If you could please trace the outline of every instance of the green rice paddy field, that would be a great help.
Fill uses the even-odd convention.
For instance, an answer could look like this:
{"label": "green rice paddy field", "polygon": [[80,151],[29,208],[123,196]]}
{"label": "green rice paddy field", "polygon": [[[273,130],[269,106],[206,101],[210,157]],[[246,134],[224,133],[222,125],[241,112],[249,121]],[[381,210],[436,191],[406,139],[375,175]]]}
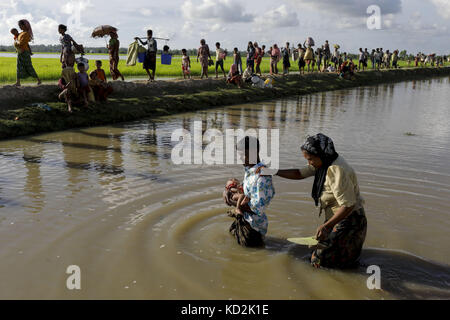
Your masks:
{"label": "green rice paddy field", "polygon": [[[32,61],[36,71],[43,81],[56,81],[61,76],[61,65],[58,58],[33,58]],[[16,79],[16,58],[10,57],[0,57],[0,84],[14,83]],[[157,62],[156,77],[162,77],[179,78],[183,76],[181,69],[181,56],[174,56],[171,65],[161,65],[159,58]],[[124,76],[130,78],[147,77],[146,73],[139,62],[134,66],[126,66],[125,60],[121,60],[119,64],[119,69]],[[191,74],[194,76],[200,76],[201,72],[201,68],[195,57],[191,57]],[[261,67],[263,73],[268,73],[270,65],[268,57],[264,57]],[[106,55],[103,61],[103,67],[109,77],[109,62]],[[233,59],[229,57],[225,60],[225,71],[228,72]],[[297,63],[291,61],[291,71],[298,71],[298,67]],[[209,69],[210,76],[215,74],[215,69],[213,65]],[[408,67],[407,61],[400,61],[400,67]],[[90,60],[90,70],[95,69],[94,60]],[[282,72],[282,64],[280,61],[278,65],[279,72]],[[244,69],[245,67],[245,62],[243,58]],[[34,81],[32,78],[27,81]],[[450,63],[445,64],[450,66]]]}

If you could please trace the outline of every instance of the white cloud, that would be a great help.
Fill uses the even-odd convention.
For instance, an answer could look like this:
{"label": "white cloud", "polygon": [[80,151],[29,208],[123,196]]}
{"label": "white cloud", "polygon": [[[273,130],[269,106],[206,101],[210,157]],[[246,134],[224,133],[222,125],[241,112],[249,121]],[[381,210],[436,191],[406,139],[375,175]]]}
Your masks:
{"label": "white cloud", "polygon": [[430,0],[436,7],[438,14],[442,16],[442,17],[446,19],[450,19],[450,1],[448,0]]}
{"label": "white cloud", "polygon": [[200,3],[196,4],[191,0],[186,0],[182,6],[183,17],[188,20],[195,20],[206,21],[210,20],[227,23],[234,22],[252,22],[255,17],[251,14],[244,13],[245,9],[241,4],[235,0],[204,0]]}
{"label": "white cloud", "polygon": [[268,11],[261,16],[255,18],[255,24],[256,26],[255,31],[262,31],[268,28],[279,28],[294,27],[299,25],[298,17],[296,12],[291,9],[284,4],[279,7]]}

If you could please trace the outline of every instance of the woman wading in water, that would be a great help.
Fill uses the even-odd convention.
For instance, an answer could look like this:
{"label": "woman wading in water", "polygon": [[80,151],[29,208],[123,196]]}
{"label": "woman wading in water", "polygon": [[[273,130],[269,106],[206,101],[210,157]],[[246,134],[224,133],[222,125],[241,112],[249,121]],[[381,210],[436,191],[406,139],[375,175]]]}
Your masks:
{"label": "woman wading in water", "polygon": [[[245,173],[242,185],[227,185],[224,194],[224,199],[227,204],[231,206],[237,206],[236,211],[231,215],[235,220],[229,230],[240,245],[251,247],[263,246],[264,242],[264,238],[268,227],[268,220],[265,211],[275,193],[272,183],[272,176],[263,176],[259,173],[264,165],[260,160],[259,153],[260,146],[257,138],[246,136],[244,139],[240,140],[237,146],[237,150],[238,154],[243,161]],[[235,199],[230,187],[241,190],[245,198],[240,207]]]}
{"label": "woman wading in water", "polygon": [[14,45],[17,50],[17,80],[14,86],[20,86],[21,84],[20,80],[28,77],[32,77],[37,79],[37,84],[40,85],[41,81],[36,72],[32,64],[31,57],[31,53],[29,45],[29,42],[33,40],[33,34],[31,26],[29,22],[26,19],[18,21],[18,25],[22,32],[20,33],[15,41]]}
{"label": "woman wading in water", "polygon": [[275,174],[284,178],[298,180],[313,176],[315,177],[312,190],[312,196],[316,204],[320,209],[319,216],[324,210],[325,216],[325,223],[318,227],[316,236],[319,241],[319,245],[313,252],[311,258],[312,265],[316,267],[343,268],[354,266],[358,259],[366,236],[367,223],[363,206],[363,201],[360,195],[358,183],[355,172],[335,150],[333,141],[328,137],[320,133],[316,135],[308,137],[306,141],[301,147],[303,155],[310,165],[301,169],[280,170]]}

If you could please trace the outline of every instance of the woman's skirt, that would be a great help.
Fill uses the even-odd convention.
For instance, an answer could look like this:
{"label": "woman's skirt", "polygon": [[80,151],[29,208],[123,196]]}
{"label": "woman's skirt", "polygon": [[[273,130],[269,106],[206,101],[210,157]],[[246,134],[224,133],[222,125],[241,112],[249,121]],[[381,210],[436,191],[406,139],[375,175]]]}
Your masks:
{"label": "woman's skirt", "polygon": [[235,237],[237,241],[241,246],[250,247],[259,247],[264,245],[263,237],[260,232],[257,231],[252,228],[249,223],[245,220],[243,215],[229,215],[234,217],[234,221],[230,227],[229,232]]}
{"label": "woman's skirt", "polygon": [[17,59],[17,79],[24,79],[30,77],[36,78],[38,77],[32,64],[31,59],[30,51],[26,50],[22,51],[24,52],[18,54]]}
{"label": "woman's skirt", "polygon": [[319,245],[313,252],[311,258],[311,263],[316,267],[339,268],[347,268],[355,266],[358,259],[361,253],[362,247],[366,236],[367,226],[367,222],[363,208],[353,211],[350,215],[334,226],[333,230],[329,234],[326,240],[319,241]]}
{"label": "woman's skirt", "polygon": [[156,52],[151,52],[147,51],[146,54],[143,65],[143,69],[148,69],[154,71],[156,70]]}

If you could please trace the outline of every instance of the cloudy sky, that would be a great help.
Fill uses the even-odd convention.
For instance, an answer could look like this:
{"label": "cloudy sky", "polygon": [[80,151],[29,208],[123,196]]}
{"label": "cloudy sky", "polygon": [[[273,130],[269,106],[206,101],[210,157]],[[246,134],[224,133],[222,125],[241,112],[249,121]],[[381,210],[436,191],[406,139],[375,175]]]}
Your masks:
{"label": "cloudy sky", "polygon": [[[0,0],[0,44],[6,45],[12,43],[9,28],[17,26],[17,20],[24,18],[29,19],[34,29],[35,43],[58,44],[57,24],[62,23],[69,26],[69,32],[78,42],[88,46],[101,46],[105,44],[104,40],[97,40],[89,38],[92,28],[101,24],[110,24],[119,28],[119,37],[124,48],[132,41],[134,36],[143,36],[148,28],[153,29],[155,36],[171,38],[169,45],[173,48],[191,48],[198,47],[199,39],[204,37],[210,45],[219,40],[225,48],[232,49],[233,47],[246,48],[246,43],[251,40],[268,45],[289,41],[293,43],[303,42],[310,35],[321,45],[327,39],[333,44],[338,42],[344,51],[356,52],[359,47],[379,47],[402,50],[444,53],[450,53],[450,0],[245,0],[167,0],[163,1],[143,0],[124,1],[120,0],[69,0],[65,1],[53,0]],[[381,9],[380,29],[369,29],[366,21],[375,22],[366,11],[370,5],[376,5]]]}

